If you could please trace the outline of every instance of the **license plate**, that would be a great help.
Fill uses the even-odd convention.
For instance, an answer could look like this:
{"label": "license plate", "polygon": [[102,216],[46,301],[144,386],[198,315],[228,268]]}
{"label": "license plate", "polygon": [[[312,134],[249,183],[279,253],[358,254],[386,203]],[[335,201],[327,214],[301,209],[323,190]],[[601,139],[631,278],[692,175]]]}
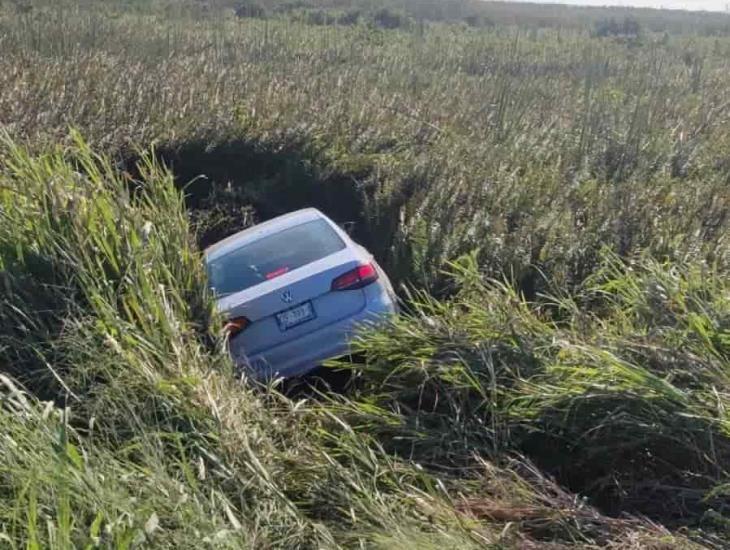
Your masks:
{"label": "license plate", "polygon": [[277,321],[281,330],[285,331],[315,318],[315,314],[311,302],[307,302],[288,310],[276,314]]}

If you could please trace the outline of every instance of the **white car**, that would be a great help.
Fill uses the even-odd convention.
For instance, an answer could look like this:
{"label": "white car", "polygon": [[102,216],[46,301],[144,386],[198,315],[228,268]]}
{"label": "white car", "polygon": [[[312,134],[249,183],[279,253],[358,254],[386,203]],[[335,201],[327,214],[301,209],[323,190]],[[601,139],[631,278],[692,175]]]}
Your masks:
{"label": "white car", "polygon": [[230,349],[235,363],[257,379],[301,376],[325,360],[348,355],[351,336],[361,325],[376,322],[396,312],[396,298],[388,277],[366,249],[353,241],[338,225],[317,210],[309,208],[284,215],[242,231],[208,248],[205,253],[210,286],[216,297],[218,307],[227,319]]}

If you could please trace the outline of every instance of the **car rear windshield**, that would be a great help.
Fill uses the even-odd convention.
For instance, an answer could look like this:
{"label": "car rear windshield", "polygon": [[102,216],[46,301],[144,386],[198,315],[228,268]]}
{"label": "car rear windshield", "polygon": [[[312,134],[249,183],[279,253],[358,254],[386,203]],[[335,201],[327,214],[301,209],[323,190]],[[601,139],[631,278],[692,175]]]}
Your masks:
{"label": "car rear windshield", "polygon": [[345,248],[345,243],[325,220],[317,219],[278,232],[249,243],[219,258],[209,261],[208,265],[209,285],[219,297],[241,291],[299,268],[330,255]]}

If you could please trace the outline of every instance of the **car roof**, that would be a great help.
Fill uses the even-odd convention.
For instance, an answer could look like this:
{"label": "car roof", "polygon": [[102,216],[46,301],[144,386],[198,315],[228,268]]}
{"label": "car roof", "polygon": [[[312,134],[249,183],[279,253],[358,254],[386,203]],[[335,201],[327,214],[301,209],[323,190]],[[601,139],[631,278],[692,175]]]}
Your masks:
{"label": "car roof", "polygon": [[207,262],[217,258],[221,257],[247,243],[260,239],[297,225],[318,219],[330,220],[318,210],[314,208],[307,208],[285,214],[253,226],[232,235],[208,247],[204,253]]}

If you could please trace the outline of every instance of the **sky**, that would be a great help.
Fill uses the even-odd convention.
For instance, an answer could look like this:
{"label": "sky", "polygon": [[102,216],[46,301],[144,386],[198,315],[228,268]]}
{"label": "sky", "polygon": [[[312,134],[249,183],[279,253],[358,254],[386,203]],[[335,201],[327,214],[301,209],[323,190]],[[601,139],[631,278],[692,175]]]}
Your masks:
{"label": "sky", "polygon": [[548,0],[552,2],[576,5],[605,6],[610,5],[643,7],[673,9],[716,11],[726,11],[730,4],[730,0]]}
{"label": "sky", "polygon": [[588,5],[596,5],[600,6],[609,5],[613,5],[643,7],[673,9],[716,11],[725,11],[730,3],[730,0],[559,0],[567,4]]}

